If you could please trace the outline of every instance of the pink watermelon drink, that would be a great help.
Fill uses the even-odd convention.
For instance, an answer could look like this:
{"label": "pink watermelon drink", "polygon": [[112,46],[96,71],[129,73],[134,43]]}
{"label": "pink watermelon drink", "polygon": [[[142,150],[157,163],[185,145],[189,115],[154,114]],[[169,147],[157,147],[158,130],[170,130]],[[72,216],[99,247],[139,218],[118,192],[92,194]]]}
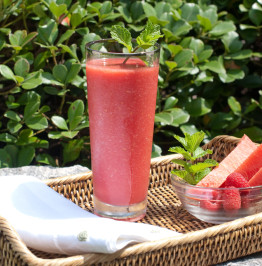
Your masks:
{"label": "pink watermelon drink", "polygon": [[159,66],[157,61],[150,66],[138,57],[131,57],[123,64],[126,57],[120,57],[118,53],[117,57],[88,58],[86,65],[89,116],[90,124],[91,152],[91,157],[93,178],[95,213],[99,215],[124,220],[136,220],[142,218],[145,214],[146,200],[149,178],[150,160],[151,156],[156,98]]}

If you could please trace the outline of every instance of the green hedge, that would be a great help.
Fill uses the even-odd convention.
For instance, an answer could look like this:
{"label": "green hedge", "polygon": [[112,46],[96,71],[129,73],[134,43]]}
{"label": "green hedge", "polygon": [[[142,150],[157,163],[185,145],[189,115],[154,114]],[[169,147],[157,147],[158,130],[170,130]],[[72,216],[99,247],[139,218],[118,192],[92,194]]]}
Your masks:
{"label": "green hedge", "polygon": [[192,133],[202,129],[206,134],[206,141],[217,135],[226,134],[241,136],[245,133],[255,141],[262,141],[261,111],[262,105],[262,52],[261,28],[262,24],[262,0],[226,1],[187,1],[177,0],[155,1],[134,1],[122,0],[118,1],[54,0],[2,0],[0,4],[0,143],[0,167],[13,167],[31,164],[47,164],[60,166],[78,163],[84,165],[90,166],[89,126],[85,77],[85,43],[110,36],[109,32],[112,25],[116,23],[127,26],[135,37],[143,29],[148,19],[161,26],[161,32],[165,35],[162,39],[161,63],[154,135],[153,156],[165,155],[169,147],[174,145],[173,135],[185,132]]}

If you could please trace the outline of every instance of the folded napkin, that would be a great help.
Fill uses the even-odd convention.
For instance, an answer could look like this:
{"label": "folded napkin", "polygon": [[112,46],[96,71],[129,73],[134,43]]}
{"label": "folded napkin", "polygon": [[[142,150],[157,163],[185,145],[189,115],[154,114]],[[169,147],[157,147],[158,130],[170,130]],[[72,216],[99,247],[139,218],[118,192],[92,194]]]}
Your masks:
{"label": "folded napkin", "polygon": [[141,242],[157,240],[178,235],[179,233],[161,227],[139,223],[119,221],[99,217],[84,210],[49,187],[35,177],[22,175],[13,175],[11,176],[0,177],[0,216],[5,217],[14,228],[28,247],[51,253],[58,253],[71,255],[91,252],[108,253],[112,253],[128,245]]}

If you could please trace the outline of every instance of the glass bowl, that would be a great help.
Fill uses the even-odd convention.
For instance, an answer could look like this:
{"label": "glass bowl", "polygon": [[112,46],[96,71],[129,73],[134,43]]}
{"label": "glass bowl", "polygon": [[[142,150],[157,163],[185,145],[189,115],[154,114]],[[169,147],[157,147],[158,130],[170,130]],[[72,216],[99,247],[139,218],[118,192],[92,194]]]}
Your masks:
{"label": "glass bowl", "polygon": [[227,222],[250,215],[262,212],[262,186],[242,188],[219,188],[203,187],[191,185],[175,175],[171,175],[171,180],[172,186],[184,207],[188,212],[197,218],[205,222],[216,224]]}

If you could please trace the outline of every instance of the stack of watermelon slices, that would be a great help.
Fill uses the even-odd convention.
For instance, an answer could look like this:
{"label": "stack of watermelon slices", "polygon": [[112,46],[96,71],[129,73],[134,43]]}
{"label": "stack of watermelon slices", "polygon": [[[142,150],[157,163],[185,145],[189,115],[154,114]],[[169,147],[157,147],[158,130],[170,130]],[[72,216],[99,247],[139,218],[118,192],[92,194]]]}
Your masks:
{"label": "stack of watermelon slices", "polygon": [[221,203],[225,211],[237,210],[241,208],[247,208],[249,204],[246,200],[248,197],[245,192],[240,193],[236,188],[242,188],[262,185],[262,144],[258,146],[248,138],[248,136],[244,135],[235,149],[224,158],[220,163],[218,167],[213,170],[196,185],[196,186],[218,188],[227,188],[217,195],[210,201],[206,200],[201,203],[201,207],[210,210],[216,210],[220,208]]}

